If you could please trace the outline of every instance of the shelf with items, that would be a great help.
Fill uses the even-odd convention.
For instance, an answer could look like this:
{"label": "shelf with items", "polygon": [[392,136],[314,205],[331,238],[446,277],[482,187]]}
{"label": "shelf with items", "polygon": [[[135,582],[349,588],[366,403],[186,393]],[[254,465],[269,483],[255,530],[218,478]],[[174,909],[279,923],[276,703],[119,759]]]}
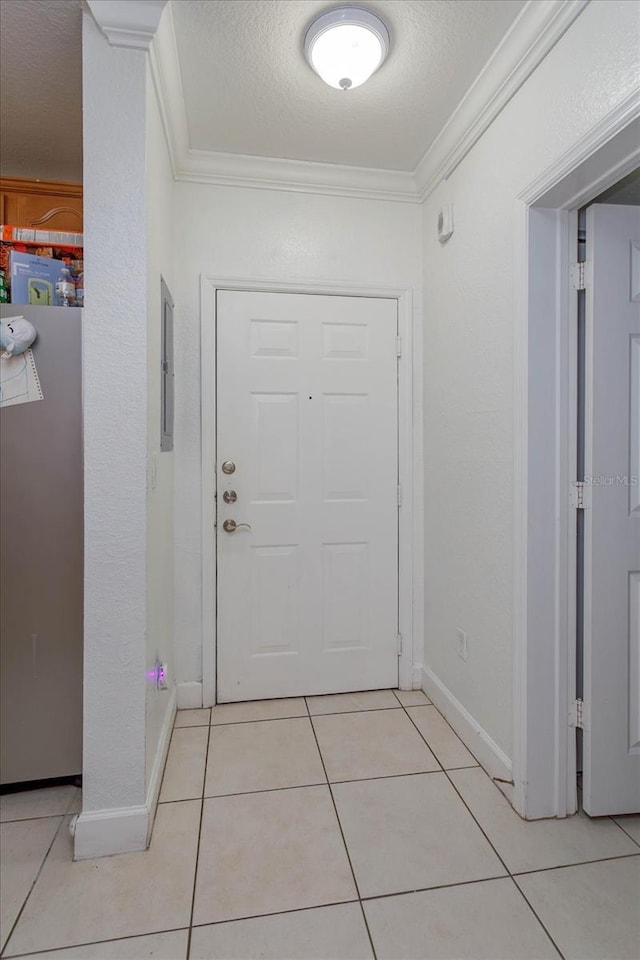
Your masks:
{"label": "shelf with items", "polygon": [[[84,296],[83,277],[83,185],[53,181],[0,177],[0,223],[8,225],[0,227],[0,301],[25,305],[83,305]],[[15,263],[16,274],[12,279],[12,256]],[[52,261],[49,265],[34,258]],[[71,280],[73,289],[68,286]]]}
{"label": "shelf with items", "polygon": [[83,306],[84,300],[82,234],[59,231],[46,231],[3,224],[0,228],[0,301],[33,306]]}

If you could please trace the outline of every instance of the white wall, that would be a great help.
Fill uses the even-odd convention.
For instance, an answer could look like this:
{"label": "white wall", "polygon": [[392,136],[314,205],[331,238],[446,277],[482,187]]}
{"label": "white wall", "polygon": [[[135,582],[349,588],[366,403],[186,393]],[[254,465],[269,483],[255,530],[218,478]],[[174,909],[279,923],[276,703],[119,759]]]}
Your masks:
{"label": "white wall", "polygon": [[[171,703],[170,693],[174,683],[173,626],[174,622],[173,541],[174,457],[172,452],[160,452],[161,420],[161,275],[172,292],[173,288],[172,237],[172,200],[173,178],[155,89],[148,64],[146,82],[146,202],[147,224],[147,372],[148,394],[147,424],[148,484],[147,515],[147,622],[146,645],[146,776],[148,789],[154,772],[154,763],[163,761],[161,737]],[[153,676],[156,658],[168,666],[169,690],[159,691]]]}
{"label": "white wall", "polygon": [[180,183],[175,185],[174,202],[176,333],[176,667],[179,681],[201,680],[202,660],[201,629],[201,542],[200,435],[199,274],[214,276],[288,281],[335,281],[414,289],[416,316],[420,324],[421,259],[420,212],[418,205],[381,201],[348,199],[274,191]]}
{"label": "white wall", "polygon": [[[450,177],[424,203],[425,527],[426,558],[425,664],[509,757],[512,750],[512,648],[514,589],[513,465],[514,461],[514,333],[518,287],[523,282],[517,266],[524,242],[515,196],[632,91],[640,76],[637,3],[593,0]],[[436,215],[443,202],[455,203],[455,234],[444,247],[436,239]],[[468,661],[458,659],[455,632],[458,626],[469,633]]]}
{"label": "white wall", "polygon": [[83,349],[85,473],[85,609],[83,810],[76,827],[75,854],[78,858],[143,848],[146,844],[172,722],[172,691],[157,691],[154,670],[156,656],[166,663],[173,683],[173,454],[160,452],[160,274],[172,285],[171,240],[172,174],[147,56],[143,50],[111,47],[88,12],[83,14],[84,185],[85,211],[85,299]]}
{"label": "white wall", "polygon": [[83,14],[83,35],[85,300],[83,342],[85,490],[85,596],[83,813],[142,805],[145,801],[145,695],[147,382],[145,156],[145,53],[111,48],[88,13]]}

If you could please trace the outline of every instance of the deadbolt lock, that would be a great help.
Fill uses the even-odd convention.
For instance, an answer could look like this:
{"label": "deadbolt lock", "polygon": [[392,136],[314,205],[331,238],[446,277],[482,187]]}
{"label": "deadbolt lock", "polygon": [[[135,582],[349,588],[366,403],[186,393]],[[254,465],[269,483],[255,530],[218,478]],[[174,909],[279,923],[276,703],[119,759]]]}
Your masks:
{"label": "deadbolt lock", "polygon": [[236,469],[235,463],[231,461],[224,461],[221,468],[223,473],[229,475],[234,473]]}
{"label": "deadbolt lock", "polygon": [[237,494],[235,490],[226,490],[223,494],[223,498],[224,502],[229,504],[237,502]]}

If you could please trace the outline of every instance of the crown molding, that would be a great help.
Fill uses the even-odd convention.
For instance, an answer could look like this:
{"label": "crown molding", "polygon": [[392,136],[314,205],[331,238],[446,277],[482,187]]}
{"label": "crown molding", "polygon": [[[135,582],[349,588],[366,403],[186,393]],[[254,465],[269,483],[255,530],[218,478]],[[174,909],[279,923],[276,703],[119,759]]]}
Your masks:
{"label": "crown molding", "polygon": [[149,48],[150,66],[174,176],[179,181],[359,198],[371,198],[414,203],[420,200],[413,175],[409,172],[269,157],[251,156],[193,149],[189,147],[184,94],[171,5],[169,5]]}
{"label": "crown molding", "polygon": [[194,150],[190,149],[181,160],[181,165],[176,174],[177,180],[229,186],[237,186],[368,199],[372,198],[413,203],[420,202],[413,175],[409,172],[267,157],[251,156]]}
{"label": "crown molding", "polygon": [[[150,47],[150,63],[175,179],[182,181],[347,197],[380,199],[413,203],[422,202],[442,180],[450,175],[505,106],[583,10],[590,0],[529,0],[436,139],[413,171],[388,170],[270,157],[260,157],[190,149],[184,95],[174,27],[170,3]],[[90,4],[103,3],[109,6],[121,0],[89,0]],[[146,0],[159,5],[164,0]],[[143,0],[134,0],[132,5],[136,6]]]}
{"label": "crown molding", "polygon": [[590,0],[530,0],[525,6],[416,168],[415,175],[421,200],[425,199],[441,181],[449,177],[490,125],[587,5]]}
{"label": "crown molding", "polygon": [[178,173],[188,152],[188,131],[182,79],[171,3],[169,3],[149,47],[149,63],[174,178],[178,180]]}
{"label": "crown molding", "polygon": [[96,22],[112,46],[131,48],[144,51],[148,50],[159,24],[167,0],[87,0],[88,6]]}

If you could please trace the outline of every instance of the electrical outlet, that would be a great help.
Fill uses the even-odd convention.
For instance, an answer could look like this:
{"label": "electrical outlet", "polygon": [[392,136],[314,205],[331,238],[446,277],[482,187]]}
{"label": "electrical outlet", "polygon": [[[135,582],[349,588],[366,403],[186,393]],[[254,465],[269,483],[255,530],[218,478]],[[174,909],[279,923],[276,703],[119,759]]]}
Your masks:
{"label": "electrical outlet", "polygon": [[156,658],[155,668],[156,684],[156,690],[168,690],[168,664],[160,662],[159,658]]}
{"label": "electrical outlet", "polygon": [[458,645],[457,654],[463,661],[467,660],[468,653],[467,634],[464,630],[457,628],[456,633]]}

